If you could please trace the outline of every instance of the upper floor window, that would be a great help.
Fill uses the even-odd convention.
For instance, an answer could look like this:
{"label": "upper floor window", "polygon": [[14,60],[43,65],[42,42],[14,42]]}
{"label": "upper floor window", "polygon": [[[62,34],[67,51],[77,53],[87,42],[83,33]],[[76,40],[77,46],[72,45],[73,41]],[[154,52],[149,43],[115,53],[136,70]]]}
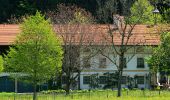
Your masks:
{"label": "upper floor window", "polygon": [[100,58],[99,61],[99,68],[106,68],[106,58]]}
{"label": "upper floor window", "polygon": [[88,57],[84,57],[83,60],[83,67],[85,68],[89,68],[90,66],[90,59]]}
{"label": "upper floor window", "polygon": [[[123,58],[123,62],[124,66],[123,68],[127,68],[127,63],[126,58]],[[120,58],[119,61],[120,63]]]}
{"label": "upper floor window", "polygon": [[144,68],[144,58],[137,58],[137,68]]}
{"label": "upper floor window", "polygon": [[88,47],[84,48],[83,47],[83,52],[86,53],[90,53],[91,52],[90,48],[86,48]]}
{"label": "upper floor window", "polygon": [[124,68],[127,68],[127,62],[125,57],[123,60],[124,66]]}
{"label": "upper floor window", "polygon": [[139,53],[143,53],[144,51],[144,47],[137,47],[136,52]]}

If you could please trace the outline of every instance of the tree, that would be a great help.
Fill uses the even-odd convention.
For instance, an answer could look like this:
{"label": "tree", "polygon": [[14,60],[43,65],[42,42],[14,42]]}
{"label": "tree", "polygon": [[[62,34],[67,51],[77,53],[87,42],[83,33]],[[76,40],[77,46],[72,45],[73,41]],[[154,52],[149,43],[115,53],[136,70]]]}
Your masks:
{"label": "tree", "polygon": [[5,55],[5,70],[11,72],[18,72],[23,73],[29,75],[27,76],[27,80],[33,84],[34,89],[33,100],[37,100],[37,96],[36,89],[37,85],[45,82],[55,75],[55,73],[60,72],[61,70],[62,63],[63,53],[61,45],[61,41],[58,36],[57,38],[55,31],[54,33],[52,26],[49,22],[49,20],[45,20],[43,15],[41,15],[38,11],[35,16],[31,16],[25,19],[23,23],[22,23],[20,27],[22,32],[18,35],[14,45],[11,47],[7,55]]}
{"label": "tree", "polygon": [[[147,3],[150,3],[146,0],[137,0],[132,6],[130,11],[132,12],[130,14],[125,16],[113,15],[113,23],[111,26],[109,23],[108,28],[108,34],[104,34],[103,37],[103,45],[100,49],[100,53],[105,57],[113,64],[116,66],[118,73],[118,82],[117,86],[118,88],[118,92],[117,96],[120,97],[121,95],[121,86],[122,74],[127,63],[135,56],[137,49],[140,49],[142,44],[146,43],[145,42],[144,38],[137,39],[136,37],[137,35],[133,30],[135,29],[137,24],[147,24],[153,21],[151,20],[145,20],[148,16],[150,9],[146,11],[146,13],[144,12],[144,8],[145,10],[147,6],[151,6]],[[130,52],[132,54],[126,59],[124,59],[126,54]],[[126,6],[124,2],[123,6],[125,6]],[[138,6],[139,8],[139,9],[137,8]],[[109,55],[112,54],[112,56]],[[127,7],[123,7],[125,8]]]}
{"label": "tree", "polygon": [[170,74],[170,66],[169,68],[170,60],[169,62],[170,53],[168,52],[170,49],[170,44],[169,46],[170,40],[169,42],[170,36],[170,32],[163,32],[161,35],[161,41],[162,43],[157,47],[153,48],[153,52],[152,56],[150,56],[147,60],[150,65],[150,69],[153,74],[156,74],[158,72],[165,72],[167,76],[168,75]]}
{"label": "tree", "polygon": [[0,73],[3,69],[3,59],[1,55],[0,58]]}
{"label": "tree", "polygon": [[91,13],[86,11],[86,10],[75,5],[71,5],[67,6],[64,4],[59,4],[58,6],[57,4],[57,9],[54,9],[50,11],[47,11],[46,14],[47,17],[50,18],[53,24],[76,24],[74,23],[78,24],[85,23],[90,23],[94,22],[94,18],[92,17]]}
{"label": "tree", "polygon": [[96,0],[97,4],[96,15],[97,21],[100,23],[111,23],[113,22],[113,18],[112,16],[113,14],[117,14],[122,15],[122,16],[127,15],[129,14],[131,5],[133,4],[135,0]]}
{"label": "tree", "polygon": [[163,20],[163,21],[168,22],[170,22],[170,20],[168,16],[170,15],[170,6],[169,2],[170,4],[169,0],[149,0],[152,4],[153,5],[157,7],[160,13]]}
{"label": "tree", "polygon": [[[81,62],[88,62],[90,58],[94,56],[91,45],[93,40],[89,37],[88,29],[90,27],[89,23],[93,23],[93,19],[92,15],[88,12],[85,11],[85,9],[80,8],[74,5],[70,6],[67,6],[63,4],[60,4],[56,10],[47,12],[46,15],[51,19],[54,24],[58,24],[53,26],[57,27],[56,28],[58,34],[62,37],[63,41],[64,56],[63,60],[62,73],[64,77],[65,75],[67,82],[66,80],[65,89],[67,94],[69,94],[70,87],[71,87],[73,83],[77,80],[78,89],[80,89],[80,74],[83,69],[85,69],[85,67],[89,67],[89,65],[84,65],[82,66]],[[81,55],[82,51],[83,53],[85,51],[90,51],[84,56]],[[85,46],[84,44],[85,42]]]}
{"label": "tree", "polygon": [[[152,6],[148,0],[138,0],[138,1],[134,3],[130,10],[131,10],[131,16],[132,16],[130,20],[128,21],[135,23],[142,24],[153,25],[155,22],[155,16],[153,16],[153,12],[152,12],[155,8]],[[157,23],[161,22],[161,16],[159,15],[158,14],[156,19]],[[142,17],[139,15],[143,15]],[[140,17],[140,21],[139,19]]]}

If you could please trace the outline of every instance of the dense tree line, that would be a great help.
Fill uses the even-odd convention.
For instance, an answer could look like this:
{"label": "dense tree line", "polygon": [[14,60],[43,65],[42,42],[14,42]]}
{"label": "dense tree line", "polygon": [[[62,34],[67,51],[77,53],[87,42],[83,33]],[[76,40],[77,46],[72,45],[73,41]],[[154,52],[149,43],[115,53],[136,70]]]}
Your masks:
{"label": "dense tree line", "polygon": [[[83,8],[92,13],[93,16],[98,20],[95,20],[99,23],[112,22],[112,14],[114,13],[122,15],[126,15],[129,13],[131,5],[133,4],[135,0],[0,0],[0,12],[1,10],[0,17],[0,23],[8,23],[8,20],[12,17],[18,18],[25,15],[29,15],[36,14],[34,13],[38,10],[44,13],[50,10],[56,9],[58,4],[63,3],[67,5],[71,5],[74,4],[82,8]],[[170,8],[170,4],[168,0],[148,0],[155,6],[156,4],[158,8],[165,19],[167,19],[167,15],[169,15],[169,13],[168,9]]]}

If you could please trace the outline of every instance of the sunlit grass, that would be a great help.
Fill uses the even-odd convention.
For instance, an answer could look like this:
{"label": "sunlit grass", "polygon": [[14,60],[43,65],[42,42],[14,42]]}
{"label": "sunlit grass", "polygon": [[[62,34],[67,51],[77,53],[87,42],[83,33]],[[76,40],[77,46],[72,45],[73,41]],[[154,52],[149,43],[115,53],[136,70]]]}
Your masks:
{"label": "sunlit grass", "polygon": [[[71,94],[66,96],[65,93],[59,94],[54,93],[48,94],[38,94],[38,100],[170,100],[170,91],[161,91],[159,95],[159,91],[151,91],[147,90],[143,91],[139,90],[127,91],[123,91],[122,93],[122,97],[116,97],[117,93],[117,91],[106,90],[104,91],[94,91],[82,93],[71,93]],[[0,93],[0,100],[14,100],[15,97],[15,100],[32,100],[32,95],[30,94],[23,94],[5,93]]]}

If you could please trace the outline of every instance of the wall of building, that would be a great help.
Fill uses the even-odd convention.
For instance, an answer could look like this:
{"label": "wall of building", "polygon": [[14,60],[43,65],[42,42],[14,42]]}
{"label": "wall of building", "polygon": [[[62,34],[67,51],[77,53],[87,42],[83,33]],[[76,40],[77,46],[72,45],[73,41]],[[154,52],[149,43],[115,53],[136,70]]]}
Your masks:
{"label": "wall of building", "polygon": [[[145,78],[148,76],[149,72],[149,67],[146,61],[146,58],[150,56],[149,55],[148,53],[139,53],[134,55],[130,53],[125,55],[127,61],[128,60],[130,61],[128,62],[127,62],[127,66],[128,67],[124,68],[123,76],[127,76],[131,77],[138,76],[144,76],[144,84],[138,84],[138,88],[149,88],[149,83],[148,79]],[[102,68],[99,67],[99,59],[105,57],[99,54],[94,57],[93,56],[90,60],[90,63],[91,67],[86,69],[82,72],[81,71],[80,81],[80,85],[81,89],[89,89],[89,84],[83,84],[83,76],[89,76],[93,74],[99,74],[100,77],[101,75],[102,77],[103,73],[110,72],[114,72],[118,69],[117,68],[112,62],[107,59],[106,60],[106,66]],[[144,58],[144,68],[137,68],[137,58]],[[116,58],[110,54],[110,58],[116,59],[117,64],[119,61],[119,57],[117,56]],[[124,84],[123,86],[122,84],[122,87],[126,87],[128,86]],[[133,57],[132,58],[132,59],[129,58]],[[103,86],[102,84],[101,86]]]}

